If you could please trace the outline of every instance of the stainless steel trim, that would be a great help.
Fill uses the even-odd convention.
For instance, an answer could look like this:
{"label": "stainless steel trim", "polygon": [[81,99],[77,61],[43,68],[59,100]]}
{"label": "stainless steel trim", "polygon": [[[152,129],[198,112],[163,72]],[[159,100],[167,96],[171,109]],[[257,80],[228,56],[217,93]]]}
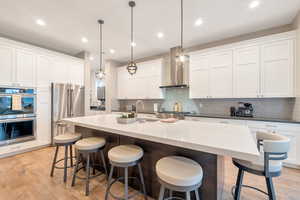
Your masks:
{"label": "stainless steel trim", "polygon": [[183,64],[178,62],[176,62],[176,57],[182,53],[182,49],[179,47],[175,47],[170,49],[170,57],[169,64],[166,64],[163,69],[163,82],[161,87],[159,88],[170,88],[174,87],[183,88],[188,87],[188,83],[189,79],[188,74],[189,76],[189,59],[188,55],[186,58],[187,58]]}

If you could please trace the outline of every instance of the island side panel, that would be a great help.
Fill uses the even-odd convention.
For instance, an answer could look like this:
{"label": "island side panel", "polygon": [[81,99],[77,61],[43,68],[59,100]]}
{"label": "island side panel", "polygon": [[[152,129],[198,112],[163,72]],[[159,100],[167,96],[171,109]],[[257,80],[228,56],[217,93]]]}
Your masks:
{"label": "island side panel", "polygon": [[[76,131],[80,132],[83,136],[83,137],[92,135],[97,136],[105,137],[107,141],[107,147],[105,151],[105,156],[107,156],[107,151],[114,146],[122,144],[134,144],[138,145],[142,147],[144,151],[144,156],[142,162],[142,166],[146,184],[147,190],[148,195],[156,199],[158,198],[160,184],[159,183],[155,171],[155,165],[158,160],[166,156],[176,155],[183,156],[190,158],[198,162],[202,166],[204,173],[203,183],[199,191],[202,199],[218,200],[222,199],[222,191],[218,191],[223,188],[223,182],[224,170],[223,163],[224,161],[222,157],[212,154],[192,150],[164,144],[134,138],[111,133],[104,132],[85,128],[81,127],[76,127]],[[139,177],[137,167],[135,167],[129,170],[129,175]],[[140,185],[130,182],[131,187],[139,190]],[[123,171],[118,169],[118,175],[123,175]],[[195,199],[193,194],[191,199]]]}

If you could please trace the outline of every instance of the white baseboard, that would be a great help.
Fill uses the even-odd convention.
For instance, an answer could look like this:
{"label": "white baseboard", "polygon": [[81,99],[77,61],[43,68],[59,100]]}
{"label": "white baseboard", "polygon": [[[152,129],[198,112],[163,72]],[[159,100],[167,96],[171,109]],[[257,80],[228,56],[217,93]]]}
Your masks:
{"label": "white baseboard", "polygon": [[43,142],[35,140],[36,141],[30,141],[22,143],[9,145],[0,147],[0,158],[3,158],[12,156],[23,153],[28,152],[46,147],[52,145],[48,142]]}

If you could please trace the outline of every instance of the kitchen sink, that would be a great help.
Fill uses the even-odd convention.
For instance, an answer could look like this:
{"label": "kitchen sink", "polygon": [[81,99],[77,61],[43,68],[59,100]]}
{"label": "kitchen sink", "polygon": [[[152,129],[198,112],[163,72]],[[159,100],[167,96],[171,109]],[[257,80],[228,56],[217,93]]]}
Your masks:
{"label": "kitchen sink", "polygon": [[160,119],[175,118],[180,120],[184,120],[185,118],[184,114],[180,113],[158,113],[157,112],[156,117]]}

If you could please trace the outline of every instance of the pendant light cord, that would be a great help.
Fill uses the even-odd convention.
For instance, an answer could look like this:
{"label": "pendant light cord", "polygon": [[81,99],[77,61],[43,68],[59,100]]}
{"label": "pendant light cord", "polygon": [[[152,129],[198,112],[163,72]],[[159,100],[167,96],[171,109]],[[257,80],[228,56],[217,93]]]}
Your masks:
{"label": "pendant light cord", "polygon": [[183,51],[183,0],[181,0],[181,48]]}
{"label": "pendant light cord", "polygon": [[133,6],[131,6],[131,45],[130,43],[131,47],[131,62],[133,62]]}
{"label": "pendant light cord", "polygon": [[100,31],[100,71],[102,71],[103,60],[102,55],[103,57],[103,43],[102,38],[103,40],[102,27],[102,22],[100,22],[99,33]]}

